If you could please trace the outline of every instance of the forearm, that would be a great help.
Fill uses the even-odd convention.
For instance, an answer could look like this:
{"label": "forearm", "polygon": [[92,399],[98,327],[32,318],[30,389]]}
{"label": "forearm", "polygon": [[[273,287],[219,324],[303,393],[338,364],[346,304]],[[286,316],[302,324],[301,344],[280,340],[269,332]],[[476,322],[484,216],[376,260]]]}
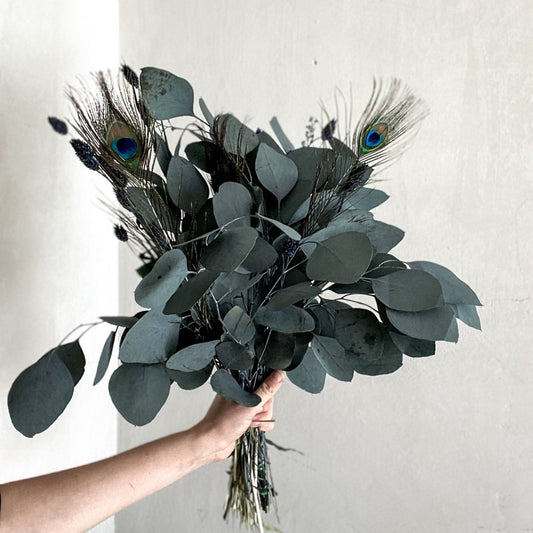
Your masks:
{"label": "forearm", "polygon": [[9,483],[0,487],[2,499],[2,509],[0,515],[0,532],[32,532],[53,531],[57,533],[85,531],[131,504],[169,485],[199,467],[220,459],[219,452],[213,439],[207,434],[194,428],[187,431],[171,435],[102,461],[36,478]]}

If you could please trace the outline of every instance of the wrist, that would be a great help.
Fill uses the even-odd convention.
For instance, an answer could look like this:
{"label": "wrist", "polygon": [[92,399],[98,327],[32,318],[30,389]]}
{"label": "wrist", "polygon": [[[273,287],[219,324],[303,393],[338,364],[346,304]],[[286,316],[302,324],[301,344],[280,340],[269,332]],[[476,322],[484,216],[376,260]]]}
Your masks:
{"label": "wrist", "polygon": [[234,442],[227,442],[227,439],[222,439],[220,435],[213,426],[211,426],[206,422],[202,421],[188,430],[188,433],[191,435],[194,447],[197,453],[197,460],[201,466],[224,460],[229,456],[234,446]]}

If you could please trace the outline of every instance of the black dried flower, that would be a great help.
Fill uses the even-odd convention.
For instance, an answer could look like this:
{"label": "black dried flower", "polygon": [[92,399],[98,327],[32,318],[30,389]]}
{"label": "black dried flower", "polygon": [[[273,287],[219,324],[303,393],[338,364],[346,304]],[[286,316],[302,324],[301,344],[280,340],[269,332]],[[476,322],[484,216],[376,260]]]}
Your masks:
{"label": "black dried flower", "polygon": [[85,142],[79,139],[72,139],[70,142],[76,154],[82,163],[87,167],[92,170],[98,170],[99,166],[94,149],[89,145]]}
{"label": "black dried flower", "polygon": [[54,131],[62,135],[63,135],[67,134],[68,130],[67,125],[63,120],[59,119],[56,117],[48,117],[48,121]]}
{"label": "black dried flower", "polygon": [[333,119],[325,125],[322,130],[321,135],[322,140],[327,141],[328,141],[332,139],[335,132],[337,120]]}
{"label": "black dried flower", "polygon": [[299,242],[295,240],[288,238],[287,238],[284,244],[283,248],[283,252],[290,258],[294,256],[297,251],[299,246]]}
{"label": "black dried flower", "polygon": [[116,187],[122,188],[127,186],[128,182],[127,177],[121,172],[109,164],[103,159],[101,157],[97,157],[98,161],[102,169],[108,176],[112,182]]}
{"label": "black dried flower", "polygon": [[139,79],[137,75],[128,65],[124,64],[123,64],[121,68],[122,73],[125,78],[134,88],[138,88],[139,86]]}
{"label": "black dried flower", "polygon": [[133,206],[132,206],[131,202],[128,197],[126,191],[122,188],[116,187],[114,190],[118,203],[125,209],[127,210],[131,210]]}
{"label": "black dried flower", "polygon": [[116,225],[115,223],[114,228],[114,233],[118,240],[124,242],[128,241],[128,235],[126,229],[121,225]]}

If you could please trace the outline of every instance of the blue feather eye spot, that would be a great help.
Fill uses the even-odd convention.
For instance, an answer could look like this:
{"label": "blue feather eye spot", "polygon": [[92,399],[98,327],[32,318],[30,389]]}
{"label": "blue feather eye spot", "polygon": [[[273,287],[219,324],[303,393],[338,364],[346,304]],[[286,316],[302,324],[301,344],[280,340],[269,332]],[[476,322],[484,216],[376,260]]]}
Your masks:
{"label": "blue feather eye spot", "polygon": [[363,132],[361,136],[360,145],[362,152],[370,152],[381,147],[385,142],[387,138],[388,130],[388,125],[383,122],[378,122],[380,123],[375,123],[367,127]]}
{"label": "blue feather eye spot", "polygon": [[138,145],[136,141],[133,137],[118,137],[112,141],[111,146],[114,152],[120,157],[125,160],[131,159],[137,155],[138,149]]}
{"label": "blue feather eye spot", "polygon": [[383,139],[382,135],[379,133],[374,129],[373,129],[368,132],[368,133],[365,140],[365,144],[370,148],[374,148],[378,146],[382,143]]}

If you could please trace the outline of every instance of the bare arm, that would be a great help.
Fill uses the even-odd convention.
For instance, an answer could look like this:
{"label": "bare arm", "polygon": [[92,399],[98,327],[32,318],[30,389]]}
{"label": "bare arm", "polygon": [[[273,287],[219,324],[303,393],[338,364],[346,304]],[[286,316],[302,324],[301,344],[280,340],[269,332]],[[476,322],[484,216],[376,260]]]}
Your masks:
{"label": "bare arm", "polygon": [[104,460],[64,471],[1,485],[2,508],[0,514],[0,532],[9,533],[46,531],[63,532],[83,532],[135,502],[171,484],[199,467],[227,458],[233,449],[235,440],[251,426],[257,426],[266,431],[273,427],[272,422],[260,422],[272,417],[273,397],[283,382],[283,374],[276,370],[256,392],[262,397],[262,403],[254,408],[246,408],[217,396],[203,420],[190,429],[149,443]]}

